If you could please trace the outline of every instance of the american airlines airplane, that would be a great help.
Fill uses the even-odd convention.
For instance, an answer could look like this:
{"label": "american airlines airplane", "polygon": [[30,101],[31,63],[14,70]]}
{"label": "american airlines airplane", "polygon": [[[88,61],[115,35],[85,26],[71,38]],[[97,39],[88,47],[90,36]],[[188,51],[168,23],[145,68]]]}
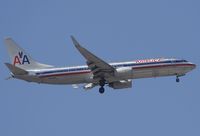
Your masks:
{"label": "american airlines airplane", "polygon": [[132,61],[115,63],[108,63],[96,56],[92,53],[80,45],[75,38],[71,36],[73,43],[78,51],[81,53],[86,60],[87,65],[83,66],[67,67],[63,67],[57,68],[53,66],[40,63],[36,61],[19,46],[10,38],[6,38],[5,41],[11,60],[11,64],[6,62],[5,64],[11,72],[11,78],[21,79],[30,82],[50,84],[72,84],[75,88],[78,87],[77,84],[86,84],[82,87],[86,90],[91,89],[96,86],[100,86],[99,91],[101,94],[105,92],[104,86],[107,85],[112,88],[115,89],[132,88],[132,79],[147,78],[169,76],[176,76],[176,82],[180,82],[179,77],[183,76],[190,71],[194,69],[196,65],[192,63],[182,59],[167,59],[163,58],[153,59],[148,59]]}

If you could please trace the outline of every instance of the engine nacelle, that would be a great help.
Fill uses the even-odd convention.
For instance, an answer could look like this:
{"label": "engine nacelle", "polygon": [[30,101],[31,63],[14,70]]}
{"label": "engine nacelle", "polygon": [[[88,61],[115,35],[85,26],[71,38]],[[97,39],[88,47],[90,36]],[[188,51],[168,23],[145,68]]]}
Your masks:
{"label": "engine nacelle", "polygon": [[117,68],[115,74],[116,77],[124,78],[123,77],[127,78],[131,78],[133,74],[133,71],[131,67],[120,67],[122,68]]}
{"label": "engine nacelle", "polygon": [[117,89],[130,88],[132,87],[132,80],[123,80],[115,82],[109,84],[109,86],[113,88],[113,89]]}

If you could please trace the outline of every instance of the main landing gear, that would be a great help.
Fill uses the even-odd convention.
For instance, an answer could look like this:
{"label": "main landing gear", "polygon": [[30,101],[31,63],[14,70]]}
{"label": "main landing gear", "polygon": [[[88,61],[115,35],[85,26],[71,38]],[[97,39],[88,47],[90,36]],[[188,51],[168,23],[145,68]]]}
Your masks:
{"label": "main landing gear", "polygon": [[105,92],[105,88],[104,87],[100,87],[99,89],[99,93],[102,94]]}
{"label": "main landing gear", "polygon": [[105,87],[104,89],[105,83],[105,79],[101,79],[99,82],[100,88],[99,89],[99,93],[102,94],[105,92]]}

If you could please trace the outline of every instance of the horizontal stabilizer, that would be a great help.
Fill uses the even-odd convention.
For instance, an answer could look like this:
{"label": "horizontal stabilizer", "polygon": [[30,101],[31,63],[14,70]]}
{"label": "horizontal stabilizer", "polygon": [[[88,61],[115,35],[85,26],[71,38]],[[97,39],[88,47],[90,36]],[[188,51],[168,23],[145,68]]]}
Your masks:
{"label": "horizontal stabilizer", "polygon": [[24,75],[28,74],[28,72],[11,64],[7,63],[5,63],[5,64],[11,72],[15,75]]}

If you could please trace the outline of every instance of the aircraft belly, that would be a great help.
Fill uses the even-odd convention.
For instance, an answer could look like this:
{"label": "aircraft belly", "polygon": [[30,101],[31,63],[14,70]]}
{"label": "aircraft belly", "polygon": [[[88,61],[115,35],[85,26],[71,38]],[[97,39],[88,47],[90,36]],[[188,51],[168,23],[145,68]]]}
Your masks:
{"label": "aircraft belly", "polygon": [[148,70],[150,69],[144,70],[145,69],[141,70],[135,70],[134,69],[133,76],[134,79],[141,78],[153,77],[153,70]]}
{"label": "aircraft belly", "polygon": [[91,74],[79,74],[81,75],[76,75],[64,76],[60,76],[50,77],[42,79],[42,83],[53,84],[75,84],[88,83],[92,82]]}
{"label": "aircraft belly", "polygon": [[144,78],[159,77],[166,76],[179,75],[183,75],[189,71],[187,68],[183,67],[165,67],[161,68],[151,68],[143,69],[139,70],[141,69],[134,70],[133,74],[133,78],[135,79],[140,78]]}

